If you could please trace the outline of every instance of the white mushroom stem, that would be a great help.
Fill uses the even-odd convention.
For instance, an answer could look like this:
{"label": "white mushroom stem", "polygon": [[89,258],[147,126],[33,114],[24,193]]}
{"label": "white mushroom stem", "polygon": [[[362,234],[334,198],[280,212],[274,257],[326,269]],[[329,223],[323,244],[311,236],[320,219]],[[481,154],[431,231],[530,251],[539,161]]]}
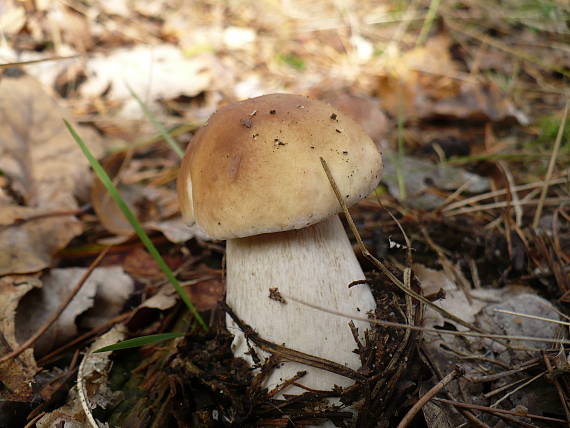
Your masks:
{"label": "white mushroom stem", "polygon": [[[284,304],[269,298],[269,289],[275,287],[283,294],[336,311],[362,317],[375,308],[375,302],[367,284],[347,288],[350,282],[364,279],[364,275],[341,223],[336,215],[322,222],[303,229],[228,240],[227,245],[227,292],[226,301],[240,319],[252,327],[262,338],[298,351],[333,361],[356,370],[361,366],[359,356],[354,352],[356,345],[346,318],[324,312],[290,301]],[[294,362],[285,362],[281,367],[275,370],[265,385],[270,389],[304,369],[309,372],[298,382],[311,389],[330,390],[334,385],[349,386],[354,382],[343,376]],[[233,343],[234,355],[245,358],[252,363],[244,337],[228,316],[228,329],[237,336]],[[361,335],[370,326],[366,322],[354,321]],[[305,391],[295,386],[290,386],[282,392],[289,393],[300,393]]]}

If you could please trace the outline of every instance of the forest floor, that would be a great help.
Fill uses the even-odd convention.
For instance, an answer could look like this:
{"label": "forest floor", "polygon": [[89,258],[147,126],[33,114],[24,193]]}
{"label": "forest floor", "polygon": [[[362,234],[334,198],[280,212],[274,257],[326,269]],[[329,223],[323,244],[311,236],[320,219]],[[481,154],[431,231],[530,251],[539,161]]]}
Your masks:
{"label": "forest floor", "polygon": [[[570,8],[564,0],[458,1],[235,1],[56,1],[6,0],[0,6],[0,427],[126,427],[305,426],[328,419],[339,426],[378,427],[506,427],[570,426],[570,365],[567,352],[570,309],[570,145],[569,140]],[[367,252],[354,234],[350,236],[378,305],[366,342],[356,344],[363,364],[353,388],[310,392],[298,397],[281,396],[260,386],[272,367],[253,372],[230,352],[232,336],[225,328],[224,242],[212,240],[182,222],[175,191],[181,150],[216,109],[234,101],[274,92],[298,93],[326,101],[359,123],[383,152],[384,174],[376,192],[349,210]],[[109,175],[122,200],[143,227],[132,227],[64,123],[64,118]],[[198,312],[189,311],[174,287],[185,292]],[[339,407],[324,406],[324,398],[341,397]],[[274,359],[285,358],[286,348],[274,346]],[[126,339],[138,339],[128,349],[119,349]],[[359,410],[354,421],[344,404]],[[92,353],[111,344],[113,352]]]}

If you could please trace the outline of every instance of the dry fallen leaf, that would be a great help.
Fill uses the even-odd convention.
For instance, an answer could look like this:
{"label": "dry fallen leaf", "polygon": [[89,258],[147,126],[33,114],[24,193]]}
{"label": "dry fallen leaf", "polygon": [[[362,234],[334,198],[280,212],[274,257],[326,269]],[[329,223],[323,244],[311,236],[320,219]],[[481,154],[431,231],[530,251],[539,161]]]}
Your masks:
{"label": "dry fallen leaf", "polygon": [[[4,193],[9,194],[11,199],[4,198],[0,211],[0,275],[14,273],[25,273],[38,271],[50,265],[53,255],[83,230],[81,225],[72,215],[46,216],[48,214],[77,209],[75,196],[83,192],[91,180],[88,163],[64,126],[63,119],[69,117],[44,90],[42,86],[31,77],[24,76],[19,78],[5,78],[0,81],[0,169],[7,179]],[[86,141],[95,155],[100,155],[101,150],[98,139],[87,138]],[[35,218],[20,225],[15,222]]]}
{"label": "dry fallen leaf", "polygon": [[445,34],[429,39],[425,45],[395,56],[386,58],[382,73],[379,78],[377,92],[387,110],[395,117],[402,115],[408,120],[416,118],[427,119],[446,117],[452,119],[501,121],[513,118],[522,124],[527,124],[528,120],[524,114],[515,107],[494,82],[477,80],[461,71],[451,57],[450,52],[451,41]]}
{"label": "dry fallen leaf", "polygon": [[[5,355],[19,347],[21,342],[16,340],[16,309],[22,297],[35,288],[42,286],[40,280],[34,276],[5,276],[0,279],[0,356]],[[17,357],[0,364],[0,376],[2,387],[0,391],[0,400],[21,401],[32,401],[34,393],[32,389],[34,376],[39,371],[34,358],[33,349],[29,348]]]}
{"label": "dry fallen leaf", "polygon": [[211,279],[204,279],[185,287],[189,297],[198,311],[204,311],[212,309],[216,307],[218,303],[224,299],[225,291],[225,282],[218,278],[213,278]]}
{"label": "dry fallen leaf", "polygon": [[55,253],[66,246],[72,238],[80,234],[83,229],[81,224],[75,217],[68,215],[63,216],[38,218],[21,223],[17,221],[49,213],[53,210],[13,206],[0,206],[0,275],[36,272],[51,265]]}
{"label": "dry fallen leaf", "polygon": [[[78,293],[52,326],[36,343],[34,347],[36,354],[40,355],[45,353],[77,334],[77,317],[82,314],[82,327],[91,328],[107,321],[119,313],[127,299],[134,290],[134,281],[123,272],[122,268],[116,267],[98,267],[91,274]],[[63,298],[69,294],[86,271],[85,267],[52,269],[42,278],[43,288],[33,290],[20,300],[16,318],[16,336],[20,342],[24,341],[41,327],[52,314],[57,310]]]}

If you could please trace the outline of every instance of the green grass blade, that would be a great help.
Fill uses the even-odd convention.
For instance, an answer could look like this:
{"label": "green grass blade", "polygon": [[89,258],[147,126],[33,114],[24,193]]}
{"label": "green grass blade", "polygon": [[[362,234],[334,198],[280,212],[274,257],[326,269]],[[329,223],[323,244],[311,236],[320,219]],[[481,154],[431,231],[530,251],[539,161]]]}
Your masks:
{"label": "green grass blade", "polygon": [[132,97],[137,101],[143,112],[147,118],[154,126],[167,143],[171,146],[172,150],[181,158],[184,156],[184,152],[170,134],[164,127],[156,118],[141,99],[127,83],[127,87]]}
{"label": "green grass blade", "polygon": [[167,333],[144,336],[134,338],[123,341],[107,346],[98,349],[92,352],[96,353],[113,351],[126,349],[144,346],[153,344],[168,340],[184,336],[184,333],[179,333],[173,332],[171,333]]}
{"label": "green grass blade", "polygon": [[[396,173],[397,181],[400,197],[404,201],[407,197],[407,192],[404,175],[403,166],[403,159],[405,154],[404,143],[404,125],[405,117],[403,101],[401,97],[398,106],[397,129],[398,147],[398,151],[396,159]],[[401,93],[401,82],[400,84],[400,95]]]}
{"label": "green grass blade", "polygon": [[81,149],[93,169],[108,191],[111,196],[131,225],[140,239],[159,266],[191,312],[205,331],[209,329],[195,308],[191,301],[166,263],[140,224],[135,216],[124,201],[110,178],[99,162],[94,157],[80,137],[69,123],[64,119],[65,125]]}

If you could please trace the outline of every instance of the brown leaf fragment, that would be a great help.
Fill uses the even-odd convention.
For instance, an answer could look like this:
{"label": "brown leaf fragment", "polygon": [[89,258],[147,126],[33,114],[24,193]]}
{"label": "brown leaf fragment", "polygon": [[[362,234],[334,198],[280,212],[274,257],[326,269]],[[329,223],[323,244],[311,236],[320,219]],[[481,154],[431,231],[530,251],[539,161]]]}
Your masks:
{"label": "brown leaf fragment", "polygon": [[123,267],[125,271],[138,280],[146,280],[155,281],[164,278],[164,273],[153,258],[144,248],[137,247],[129,252],[123,262]]}
{"label": "brown leaf fragment", "polygon": [[[82,232],[82,225],[72,216],[43,217],[17,224],[17,222],[53,212],[77,209],[76,195],[82,193],[91,181],[88,163],[64,126],[63,119],[70,119],[66,112],[60,108],[37,81],[30,77],[24,76],[19,78],[3,78],[0,82],[0,169],[6,178],[6,188],[2,193],[11,196],[0,199],[0,275],[35,272],[49,266],[55,253],[66,246],[71,239]],[[100,151],[98,142],[90,139],[86,141],[96,156]]]}
{"label": "brown leaf fragment", "polygon": [[198,311],[204,311],[212,309],[216,307],[219,301],[223,300],[225,292],[224,282],[219,279],[206,279],[186,287],[190,299]]}
{"label": "brown leaf fragment", "polygon": [[[22,297],[34,288],[42,287],[40,280],[34,276],[4,276],[0,280],[0,355],[5,355],[19,347],[19,343],[16,339],[16,327],[15,323],[16,309]],[[32,389],[34,377],[38,370],[32,349],[28,349],[17,357],[0,364],[0,400],[5,400],[25,402],[32,400],[33,393]]]}
{"label": "brown leaf fragment", "polygon": [[29,273],[39,271],[51,265],[53,256],[58,251],[66,246],[72,238],[80,234],[83,229],[81,224],[74,216],[52,217],[47,217],[25,222],[19,224],[14,222],[42,213],[50,212],[44,209],[40,209],[12,206],[0,206],[0,275]]}
{"label": "brown leaf fragment", "polygon": [[[87,186],[90,181],[87,161],[63,124],[63,119],[70,119],[69,115],[61,109],[39,83],[31,77],[26,76],[19,78],[5,78],[0,81],[0,168],[12,181],[14,190],[21,195],[27,206],[49,208],[76,208],[74,194],[83,187]],[[86,141],[96,156],[100,153],[99,147],[91,141]]]}

